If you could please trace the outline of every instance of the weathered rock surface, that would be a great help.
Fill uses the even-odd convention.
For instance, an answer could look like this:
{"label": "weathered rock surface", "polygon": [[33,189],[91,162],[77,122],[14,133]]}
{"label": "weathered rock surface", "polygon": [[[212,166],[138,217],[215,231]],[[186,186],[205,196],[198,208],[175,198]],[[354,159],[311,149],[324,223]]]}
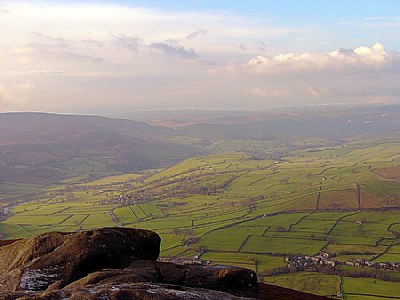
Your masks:
{"label": "weathered rock surface", "polygon": [[47,293],[29,292],[24,293],[20,292],[12,293],[1,299],[9,300],[13,299],[38,300],[63,300],[67,299],[78,300],[96,300],[100,299],[115,300],[126,300],[130,299],[141,300],[173,300],[177,299],[188,300],[229,300],[250,299],[235,296],[230,294],[218,291],[196,288],[192,288],[176,285],[145,283],[135,283],[131,284],[121,283],[117,284],[90,285],[83,287],[66,290],[58,290]]}
{"label": "weathered rock surface", "polygon": [[123,268],[129,266],[130,262],[140,259],[156,260],[159,255],[160,238],[156,233],[146,230],[122,228],[106,228],[76,233],[62,233],[56,232],[43,234],[36,237],[18,241],[0,248],[0,292],[4,292],[22,290],[43,291],[47,289],[49,285],[59,282],[58,288],[81,278],[92,272],[106,268]]}
{"label": "weathered rock surface", "polygon": [[76,288],[80,288],[89,285],[99,285],[108,284],[117,285],[121,283],[136,283],[143,282],[156,283],[160,283],[165,282],[157,266],[155,261],[143,260],[137,260],[139,261],[132,262],[128,268],[122,269],[109,269],[101,270],[91,273],[85,277],[78,280],[64,287],[64,290],[72,290]]}
{"label": "weathered rock surface", "polygon": [[43,234],[33,238],[26,239],[0,243],[0,299],[40,299],[44,300],[73,299],[82,300],[107,299],[114,300],[143,299],[162,300],[177,299],[216,300],[243,299],[249,297],[263,299],[322,299],[324,298],[280,288],[274,289],[272,285],[270,294],[267,285],[261,285],[260,294],[255,272],[244,268],[225,266],[213,266],[194,264],[181,265],[167,262],[156,261],[159,255],[160,237],[155,233],[147,230],[120,228],[105,228],[77,233],[62,233],[56,232]]}
{"label": "weathered rock surface", "polygon": [[194,264],[186,265],[182,265],[166,262],[156,262],[164,279],[164,283],[177,284],[190,287],[197,287],[223,291],[237,295],[251,297],[255,297],[258,293],[257,275],[254,271],[243,268],[228,266],[209,266]]}

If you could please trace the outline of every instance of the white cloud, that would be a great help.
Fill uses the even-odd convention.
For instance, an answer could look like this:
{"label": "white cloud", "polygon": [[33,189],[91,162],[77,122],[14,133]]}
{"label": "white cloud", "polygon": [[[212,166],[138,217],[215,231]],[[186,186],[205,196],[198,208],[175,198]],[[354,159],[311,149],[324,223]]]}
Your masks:
{"label": "white cloud", "polygon": [[369,69],[378,70],[391,68],[400,61],[398,53],[387,54],[382,44],[377,43],[371,47],[362,46],[354,49],[340,49],[327,53],[308,53],[296,54],[292,53],[282,54],[270,57],[264,56],[257,56],[249,60],[244,68],[251,72],[262,74],[280,75],[297,74],[307,72],[314,73],[324,71],[338,71],[342,72],[360,69]]}

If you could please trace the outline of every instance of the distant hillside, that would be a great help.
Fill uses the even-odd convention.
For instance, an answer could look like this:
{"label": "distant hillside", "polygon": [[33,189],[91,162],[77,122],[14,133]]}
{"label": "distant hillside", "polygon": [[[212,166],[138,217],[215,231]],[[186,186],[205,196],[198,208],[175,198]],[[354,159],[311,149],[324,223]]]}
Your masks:
{"label": "distant hillside", "polygon": [[160,126],[177,128],[179,135],[210,139],[214,141],[220,139],[242,139],[265,140],[278,139],[282,138],[286,140],[298,137],[320,137],[334,139],[344,139],[358,135],[377,135],[398,133],[400,126],[400,105],[384,105],[380,106],[339,106],[296,108],[277,110],[253,112],[217,112],[196,110],[170,111],[147,113],[132,116],[132,118],[143,120],[151,124],[155,124]]}
{"label": "distant hillside", "polygon": [[212,131],[212,137],[216,138],[235,139],[256,139],[260,140],[273,138],[277,139],[281,138],[288,139],[299,136],[307,138],[314,137],[321,137],[335,139],[345,139],[357,135],[374,136],[384,134],[392,134],[399,130],[400,126],[400,106],[382,106],[382,107],[332,108],[326,108],[318,110],[283,112],[250,113],[243,116],[230,116],[222,118],[211,118],[203,122],[196,124],[189,124],[181,127],[181,134],[201,137],[208,136]]}
{"label": "distant hillside", "polygon": [[198,153],[194,148],[173,143],[167,141],[174,130],[149,125],[141,122],[92,116],[80,116],[39,113],[1,113],[0,118],[0,182],[49,183],[79,175],[80,173],[93,174],[103,171],[118,171],[129,172],[168,165]]}

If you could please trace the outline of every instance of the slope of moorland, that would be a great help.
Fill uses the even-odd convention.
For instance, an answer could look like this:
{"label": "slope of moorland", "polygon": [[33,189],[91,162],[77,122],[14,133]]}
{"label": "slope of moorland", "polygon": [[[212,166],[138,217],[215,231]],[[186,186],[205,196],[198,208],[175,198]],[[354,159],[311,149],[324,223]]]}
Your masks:
{"label": "slope of moorland", "polygon": [[[76,182],[121,172],[129,172],[169,165],[192,155],[199,151],[193,147],[167,141],[174,130],[152,126],[145,123],[100,117],[46,114],[42,113],[1,113],[0,118],[0,190],[3,194],[11,191],[36,189],[41,185],[53,184],[76,176]],[[26,184],[21,186],[17,184]]]}

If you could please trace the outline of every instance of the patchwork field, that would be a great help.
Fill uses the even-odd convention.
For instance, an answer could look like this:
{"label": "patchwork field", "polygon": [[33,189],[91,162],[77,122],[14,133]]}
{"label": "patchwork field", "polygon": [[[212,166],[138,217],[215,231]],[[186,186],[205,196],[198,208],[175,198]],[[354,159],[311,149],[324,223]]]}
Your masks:
{"label": "patchwork field", "polygon": [[[372,262],[400,262],[400,183],[397,176],[400,160],[400,142],[383,142],[374,144],[353,143],[335,147],[313,148],[292,152],[278,160],[251,156],[243,153],[230,153],[195,157],[152,175],[124,174],[90,182],[62,185],[17,206],[5,205],[6,210],[0,225],[0,233],[3,238],[21,238],[52,230],[73,231],[106,226],[121,226],[153,229],[162,236],[161,257],[200,259],[214,263],[235,264],[256,270],[260,279],[280,285],[324,295],[335,295],[339,292],[347,299],[400,297],[400,283],[395,275],[384,278],[365,278],[367,269],[359,267],[360,278],[351,278],[350,273],[356,271],[338,267],[335,274],[329,274],[322,270],[303,271],[289,274],[285,257],[290,255],[305,256],[317,256],[321,251],[329,254],[339,264],[363,259]],[[391,272],[398,273],[400,269]]]}

